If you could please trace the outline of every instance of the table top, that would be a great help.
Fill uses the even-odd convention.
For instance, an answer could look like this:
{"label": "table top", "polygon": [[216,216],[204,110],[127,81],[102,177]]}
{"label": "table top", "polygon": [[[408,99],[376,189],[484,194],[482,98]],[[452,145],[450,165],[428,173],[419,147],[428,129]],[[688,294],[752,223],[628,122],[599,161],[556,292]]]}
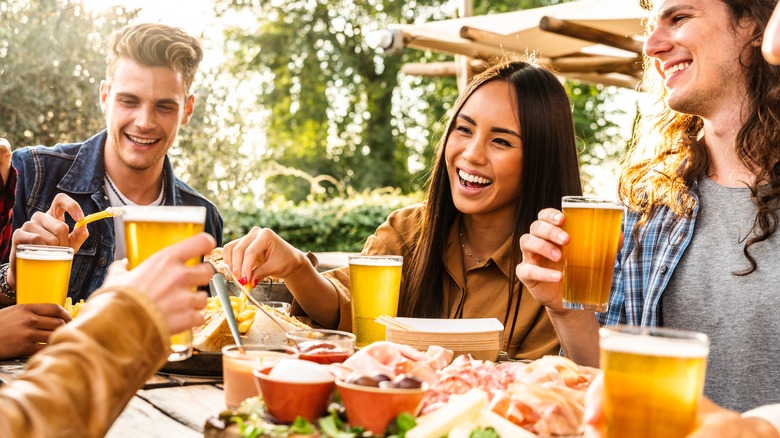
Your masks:
{"label": "table top", "polygon": [[[204,434],[204,425],[209,418],[217,415],[225,408],[221,377],[195,377],[158,373],[151,377],[130,401],[123,412],[110,429],[106,436],[110,438],[134,437],[173,437],[182,438],[195,437],[202,438]],[[11,381],[23,371],[26,359],[0,360],[0,380],[7,383]]]}

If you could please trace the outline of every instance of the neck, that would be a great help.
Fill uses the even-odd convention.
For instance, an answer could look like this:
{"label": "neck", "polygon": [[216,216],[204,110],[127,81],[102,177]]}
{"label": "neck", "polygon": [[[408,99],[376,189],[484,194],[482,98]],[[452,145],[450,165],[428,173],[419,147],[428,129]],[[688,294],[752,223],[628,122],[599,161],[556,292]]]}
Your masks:
{"label": "neck", "polygon": [[111,180],[116,189],[120,191],[123,196],[134,203],[140,205],[148,205],[158,199],[163,183],[163,170],[162,166],[158,169],[148,169],[139,171],[125,167],[118,169],[110,169],[106,165],[106,173]]}
{"label": "neck", "polygon": [[487,259],[503,245],[514,230],[514,223],[511,221],[503,221],[483,220],[478,216],[461,214],[460,230],[462,242],[476,258],[483,260]]}
{"label": "neck", "polygon": [[743,187],[752,184],[755,178],[752,172],[739,158],[736,151],[736,137],[742,126],[738,119],[730,122],[724,121],[721,125],[710,120],[704,120],[704,134],[703,139],[706,145],[710,161],[707,174],[714,182],[720,185],[730,187]]}

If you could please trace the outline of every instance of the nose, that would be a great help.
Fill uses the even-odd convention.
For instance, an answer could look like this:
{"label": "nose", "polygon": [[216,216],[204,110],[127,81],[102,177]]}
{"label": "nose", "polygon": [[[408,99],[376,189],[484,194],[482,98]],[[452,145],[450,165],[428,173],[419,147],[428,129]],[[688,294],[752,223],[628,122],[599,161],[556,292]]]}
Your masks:
{"label": "nose", "polygon": [[662,53],[667,52],[673,47],[670,40],[664,29],[660,27],[656,27],[647,34],[643,49],[646,56],[650,58],[658,58]]}
{"label": "nose", "polygon": [[467,162],[477,164],[481,164],[485,162],[485,145],[487,140],[479,136],[474,136],[466,145],[463,151],[462,156]]}
{"label": "nose", "polygon": [[136,114],[135,121],[135,125],[140,129],[145,131],[150,130],[156,127],[156,116],[154,108],[149,108],[142,106],[138,110]]}

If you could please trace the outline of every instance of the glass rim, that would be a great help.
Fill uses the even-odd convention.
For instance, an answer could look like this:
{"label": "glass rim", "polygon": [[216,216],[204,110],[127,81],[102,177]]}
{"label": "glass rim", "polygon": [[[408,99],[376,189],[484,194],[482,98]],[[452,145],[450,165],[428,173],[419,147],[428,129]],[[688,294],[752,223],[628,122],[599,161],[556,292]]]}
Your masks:
{"label": "glass rim", "polygon": [[623,203],[619,200],[600,197],[594,196],[588,196],[578,195],[576,196],[563,196],[561,199],[562,204],[564,203],[589,204],[599,204],[614,205],[618,206],[623,207]]}
{"label": "glass rim", "polygon": [[150,206],[133,205],[129,206],[121,206],[123,213],[118,216],[127,222],[172,222],[205,223],[207,214],[207,210],[205,206],[172,206],[168,205],[162,206],[158,205]]}
{"label": "glass rim", "polygon": [[[350,332],[333,329],[324,329],[312,328],[310,329],[297,329],[291,330],[286,333],[287,338],[294,341],[309,341],[332,340],[356,340],[356,335]],[[312,332],[322,333],[326,336],[319,338],[309,337],[303,334]]]}
{"label": "glass rim", "polygon": [[[252,344],[242,345],[245,351],[269,352],[298,357],[298,351],[294,348],[286,344],[275,343],[273,344]],[[225,357],[231,357],[246,358],[247,356],[240,353],[239,346],[235,344],[229,344],[221,348],[221,354]]]}
{"label": "glass rim", "polygon": [[618,324],[620,325],[608,326],[599,328],[599,338],[614,337],[643,337],[647,339],[665,340],[673,342],[692,342],[700,345],[709,347],[710,341],[708,336],[704,333],[667,327],[645,326]]}
{"label": "glass rim", "polygon": [[398,255],[386,255],[376,254],[372,255],[358,254],[348,254],[348,261],[355,259],[360,259],[381,260],[385,260],[402,261],[404,256]]}
{"label": "glass rim", "polygon": [[72,255],[74,252],[73,248],[65,246],[46,245],[34,244],[20,244],[14,248],[18,251],[19,249],[26,250],[50,251],[55,252],[66,252]]}

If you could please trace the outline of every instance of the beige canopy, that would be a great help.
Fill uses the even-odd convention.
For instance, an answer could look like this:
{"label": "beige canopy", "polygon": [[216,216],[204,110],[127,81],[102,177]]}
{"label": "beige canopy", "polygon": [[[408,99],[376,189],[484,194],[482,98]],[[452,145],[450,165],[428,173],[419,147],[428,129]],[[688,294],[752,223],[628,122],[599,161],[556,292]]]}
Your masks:
{"label": "beige canopy", "polygon": [[[553,67],[562,75],[569,78],[634,88],[641,73],[642,36],[647,12],[639,6],[639,0],[581,0],[557,5],[507,13],[468,17],[409,25],[394,25],[390,30],[396,38],[396,46],[406,47],[464,56],[472,58],[471,65],[478,70],[487,64],[503,58],[533,53],[543,62]],[[407,64],[403,71],[408,74],[454,74],[456,67],[454,63],[439,64]]]}

